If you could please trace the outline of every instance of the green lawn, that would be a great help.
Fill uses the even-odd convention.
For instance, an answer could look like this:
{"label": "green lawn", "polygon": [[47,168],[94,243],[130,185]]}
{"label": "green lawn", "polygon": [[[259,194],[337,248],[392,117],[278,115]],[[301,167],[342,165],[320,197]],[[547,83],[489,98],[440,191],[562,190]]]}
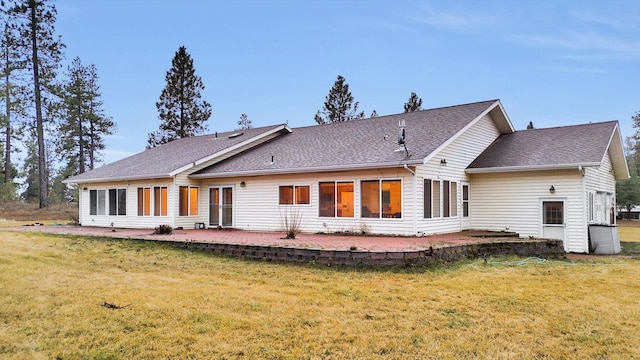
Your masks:
{"label": "green lawn", "polygon": [[[631,359],[640,355],[640,281],[640,259],[619,257],[600,257],[584,262],[552,261],[517,266],[514,257],[461,263],[449,268],[409,269],[356,269],[245,261],[150,244],[0,231],[0,358],[121,359],[193,358],[242,359]],[[126,307],[114,310],[103,306],[105,302]]]}

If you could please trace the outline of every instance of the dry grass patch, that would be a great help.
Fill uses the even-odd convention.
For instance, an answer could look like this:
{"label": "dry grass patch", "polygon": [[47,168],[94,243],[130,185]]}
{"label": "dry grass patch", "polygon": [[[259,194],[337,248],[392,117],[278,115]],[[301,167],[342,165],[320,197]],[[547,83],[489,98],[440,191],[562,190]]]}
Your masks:
{"label": "dry grass patch", "polygon": [[618,227],[619,237],[620,241],[625,242],[640,242],[640,222],[632,221],[620,221]]}
{"label": "dry grass patch", "polygon": [[[604,258],[584,263],[556,262],[516,267],[505,262],[469,262],[450,269],[374,270],[317,267],[242,261],[151,244],[0,231],[0,355],[13,358],[185,358],[310,359],[378,358],[470,359],[479,358],[506,359],[573,359],[594,358],[627,359],[639,354],[640,309],[638,305],[640,260]],[[100,305],[105,302],[128,307],[113,310]]]}

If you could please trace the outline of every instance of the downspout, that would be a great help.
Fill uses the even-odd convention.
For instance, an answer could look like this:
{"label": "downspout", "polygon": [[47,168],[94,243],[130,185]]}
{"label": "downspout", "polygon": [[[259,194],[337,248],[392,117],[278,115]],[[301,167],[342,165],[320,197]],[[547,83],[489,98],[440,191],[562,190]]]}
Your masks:
{"label": "downspout", "polygon": [[417,232],[417,179],[416,172],[410,169],[407,164],[404,164],[403,166],[405,170],[412,174],[413,178],[413,197],[412,195],[413,203],[413,233],[416,237],[418,235]]}
{"label": "downspout", "polygon": [[[588,255],[590,253],[589,234],[588,196],[586,185],[585,177],[586,171],[582,166],[579,166],[578,169],[582,176],[581,182],[582,184],[582,207],[583,229],[583,238],[586,239],[586,247],[585,251]],[[565,242],[563,245],[565,251],[569,250],[565,240]]]}
{"label": "downspout", "polygon": [[177,209],[179,212],[179,205],[177,208],[175,205],[176,199],[176,195],[177,193],[179,199],[179,194],[178,190],[176,186],[176,175],[174,175],[173,178],[173,189],[171,198],[172,198],[171,204],[173,209],[171,217],[172,218],[171,222],[173,227],[175,228],[176,226],[176,216],[175,214]]}

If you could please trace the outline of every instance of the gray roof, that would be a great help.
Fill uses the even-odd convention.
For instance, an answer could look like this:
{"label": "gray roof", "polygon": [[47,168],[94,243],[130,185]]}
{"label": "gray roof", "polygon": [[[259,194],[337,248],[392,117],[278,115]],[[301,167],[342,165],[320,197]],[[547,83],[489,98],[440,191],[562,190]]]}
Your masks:
{"label": "gray roof", "polygon": [[515,168],[531,168],[560,167],[570,165],[592,166],[601,164],[618,123],[614,121],[605,122],[570,126],[519,131],[509,134],[503,134],[478,157],[469,165],[468,169]]}
{"label": "gray roof", "polygon": [[[399,166],[403,164],[420,163],[435,150],[453,137],[475,119],[498,101],[493,100],[468,104],[344,122],[296,128],[291,132],[235,156],[196,172],[195,176],[228,176],[232,174],[269,173],[289,171],[314,171],[356,167]],[[407,158],[405,151],[398,151],[399,120],[404,120],[406,124],[406,146],[409,153]]]}
{"label": "gray roof", "polygon": [[[238,144],[269,131],[273,130],[282,125],[271,126],[199,136],[190,137],[172,141],[154,148],[149,149],[142,152],[67,179],[65,182],[77,183],[129,179],[169,177],[171,172],[181,168]],[[238,137],[229,138],[229,134],[244,133]]]}

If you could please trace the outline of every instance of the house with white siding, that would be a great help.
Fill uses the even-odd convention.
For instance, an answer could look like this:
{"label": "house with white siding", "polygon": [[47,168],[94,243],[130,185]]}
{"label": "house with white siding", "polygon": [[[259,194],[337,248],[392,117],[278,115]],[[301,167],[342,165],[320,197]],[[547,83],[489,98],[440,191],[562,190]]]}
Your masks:
{"label": "house with white siding", "polygon": [[284,217],[299,217],[303,232],[367,231],[371,233],[416,236],[455,232],[472,229],[516,232],[525,237],[563,239],[566,252],[589,253],[588,224],[615,224],[615,180],[629,177],[617,121],[532,130],[515,131],[500,101],[487,101],[338,123],[292,128],[286,124],[180,139],[70,178],[66,182],[79,184],[79,220],[81,225],[150,228],[163,224],[187,228],[232,228],[260,231],[280,231]]}

